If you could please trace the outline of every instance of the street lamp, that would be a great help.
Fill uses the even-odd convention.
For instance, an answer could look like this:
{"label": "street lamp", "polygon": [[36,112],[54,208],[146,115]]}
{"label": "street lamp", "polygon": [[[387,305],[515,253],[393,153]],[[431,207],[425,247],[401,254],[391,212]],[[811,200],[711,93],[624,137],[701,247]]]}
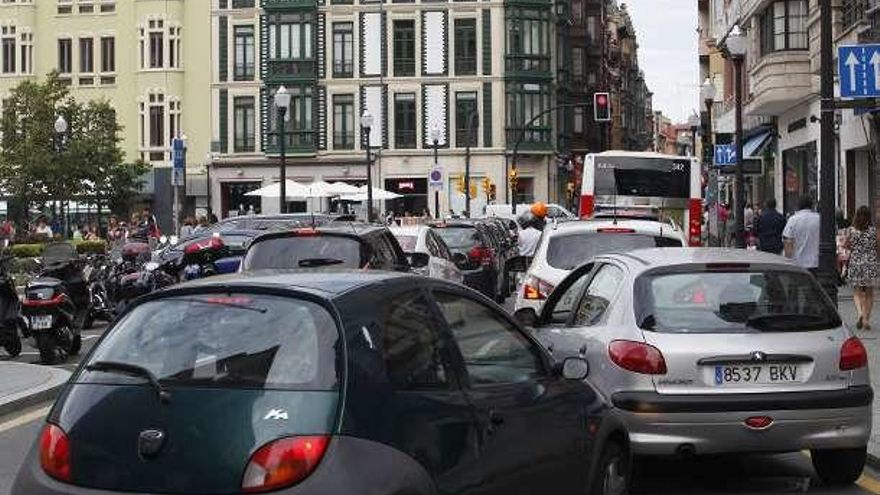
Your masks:
{"label": "street lamp", "polygon": [[691,155],[696,157],[696,139],[697,133],[699,129],[700,123],[700,117],[695,113],[688,118],[688,124],[690,128],[691,132]]}
{"label": "street lamp", "polygon": [[207,200],[207,217],[210,219],[212,212],[212,192],[211,173],[211,169],[213,165],[213,161],[214,157],[211,152],[207,152],[205,158],[205,164],[207,188],[206,192]]}
{"label": "street lamp", "polygon": [[465,155],[465,218],[471,218],[471,205],[470,182],[471,177],[470,170],[470,166],[471,146],[476,145],[474,131],[478,123],[478,113],[474,110],[469,113],[467,119],[467,135]]}
{"label": "street lamp", "polygon": [[[717,171],[713,166],[711,158],[713,155],[713,112],[714,102],[717,90],[711,79],[707,77],[700,90],[701,100],[704,102],[706,110],[706,119],[705,128],[703,134],[703,154],[702,161],[705,167],[708,171],[710,192],[709,196],[716,205],[709,205],[713,216],[714,217],[710,220],[716,227],[709,229],[709,237],[710,245],[716,245],[717,241],[717,234],[719,230],[718,221],[718,176]],[[714,229],[715,235],[713,240],[712,233]]]}
{"label": "street lamp", "polygon": [[[59,115],[54,123],[54,147],[57,158],[60,158],[61,152],[62,154],[65,139],[68,129],[68,123],[62,115]],[[67,218],[64,212],[64,203],[62,200],[61,205],[62,226],[64,239],[65,237],[66,239],[68,232]]]}
{"label": "street lamp", "polygon": [[736,158],[734,203],[736,247],[745,249],[744,214],[744,201],[743,150],[743,73],[742,69],[747,48],[747,39],[737,23],[728,35],[725,44],[728,54],[734,63],[735,109],[735,144]]}
{"label": "street lamp", "polygon": [[362,115],[360,121],[363,137],[362,141],[366,151],[367,192],[367,219],[368,223],[374,222],[373,205],[372,165],[370,135],[371,137],[371,129],[374,123],[374,118],[366,109]]}
{"label": "street lamp", "polygon": [[[433,144],[435,169],[438,168],[438,154],[439,142],[441,135],[441,131],[438,124],[434,123],[431,128],[430,133],[430,139]],[[439,220],[441,218],[440,214],[439,189],[435,189],[435,218]]]}
{"label": "street lamp", "polygon": [[291,95],[283,85],[275,92],[274,101],[278,114],[278,135],[280,150],[280,200],[279,207],[280,213],[287,213],[286,180],[286,145],[285,141],[286,135],[285,124],[286,116],[291,100]]}

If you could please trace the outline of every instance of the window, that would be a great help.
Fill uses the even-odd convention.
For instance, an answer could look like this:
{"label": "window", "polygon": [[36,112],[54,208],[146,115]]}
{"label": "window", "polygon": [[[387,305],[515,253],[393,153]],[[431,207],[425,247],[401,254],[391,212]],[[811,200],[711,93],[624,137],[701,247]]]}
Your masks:
{"label": "window", "polygon": [[295,60],[313,59],[312,44],[312,19],[311,14],[284,14],[273,17],[269,26],[270,59]]}
{"label": "window", "polygon": [[852,26],[863,19],[864,19],[866,10],[868,6],[868,0],[842,0],[842,14],[843,28],[846,29]]}
{"label": "window", "polygon": [[583,12],[584,14],[583,5],[583,0],[572,0],[571,7],[571,11],[573,20],[577,23],[581,23],[583,20]]}
{"label": "window", "polygon": [[232,0],[232,9],[252,8],[256,7],[255,6],[255,0]]}
{"label": "window", "polygon": [[[308,147],[313,147],[314,143],[313,112],[313,86],[293,86],[287,88],[291,94],[291,103],[289,109],[289,121],[285,124],[286,145],[297,148]],[[269,128],[268,135],[271,146],[277,146],[278,142],[278,113],[272,99],[275,90],[267,92],[269,115]]]}
{"label": "window", "polygon": [[450,369],[447,344],[435,326],[436,319],[429,303],[419,291],[412,294],[398,295],[388,302],[382,313],[382,347],[387,376],[393,389],[402,390],[433,389],[447,389],[450,384],[449,378],[455,372]]}
{"label": "window", "polygon": [[586,18],[586,29],[587,37],[588,41],[592,44],[596,44],[598,40],[597,35],[597,17],[591,15]]}
{"label": "window", "polygon": [[397,77],[408,77],[415,76],[415,20],[394,20],[393,25],[394,74]]}
{"label": "window", "polygon": [[603,265],[598,270],[589,285],[577,307],[573,322],[573,326],[593,326],[599,323],[604,315],[623,280],[623,272],[617,267],[613,265]]}
{"label": "window", "polygon": [[72,39],[58,39],[58,71],[62,74],[68,74],[72,72]]}
{"label": "window", "polygon": [[116,71],[115,58],[115,37],[101,37],[101,72],[106,73],[112,73]]}
{"label": "window", "polygon": [[477,108],[477,92],[457,92],[455,96],[456,138],[456,147],[474,147],[478,146],[478,130],[479,126]]}
{"label": "window", "polygon": [[168,50],[168,68],[181,68],[181,58],[182,28],[178,26],[171,26],[168,30],[169,37]]}
{"label": "window", "polygon": [[149,68],[164,68],[164,33],[160,31],[158,32],[151,32],[149,35]]}
{"label": "window", "polygon": [[477,52],[476,23],[476,19],[454,19],[455,62],[455,73],[457,76],[468,75],[475,75],[477,68]]}
{"label": "window", "polygon": [[26,32],[20,34],[21,45],[20,43],[21,61],[20,71],[24,74],[33,74],[33,52],[34,48],[33,41],[33,33]]}
{"label": "window", "polygon": [[349,150],[354,149],[355,141],[355,120],[354,99],[354,95],[333,95],[333,149],[340,150]]}
{"label": "window", "polygon": [[572,50],[572,68],[571,68],[574,79],[579,81],[582,80],[584,73],[584,52],[583,48],[578,47],[574,47]]}
{"label": "window", "polygon": [[512,49],[512,53],[522,55],[545,56],[549,51],[549,34],[548,29],[549,25],[547,21],[540,19],[514,19],[510,21],[509,38],[509,45]]}
{"label": "window", "polygon": [[760,30],[760,41],[762,56],[775,51],[809,49],[807,26],[808,9],[806,0],[781,0],[773,3],[759,16]]}
{"label": "window", "polygon": [[171,98],[168,105],[169,111],[169,143],[174,139],[180,137],[182,134],[182,125],[181,102],[175,98]]}
{"label": "window", "polygon": [[348,22],[333,23],[333,77],[338,78],[349,78],[353,77],[353,23]]}
{"label": "window", "polygon": [[115,0],[103,0],[100,6],[100,13],[113,13],[116,9]]}
{"label": "window", "polygon": [[255,74],[255,35],[253,26],[236,26],[234,29],[234,81],[250,81],[254,80]]}
{"label": "window", "polygon": [[577,137],[581,137],[584,131],[584,119],[585,113],[583,107],[574,107],[573,110],[573,132]]}
{"label": "window", "polygon": [[149,98],[149,146],[152,148],[163,148],[165,145],[165,106],[164,95],[160,94],[151,94]]}
{"label": "window", "polygon": [[459,295],[447,293],[436,293],[435,297],[445,320],[459,349],[472,386],[517,383],[524,382],[541,375],[542,366],[539,357],[532,345],[516,328],[500,315],[483,305]]}
{"label": "window", "polygon": [[93,38],[79,38],[79,69],[80,73],[90,74],[94,72],[94,42]]}
{"label": "window", "polygon": [[94,13],[94,5],[88,0],[80,0],[79,7],[78,5],[78,10],[80,14],[89,13]]}
{"label": "window", "polygon": [[16,38],[14,37],[3,37],[2,42],[2,54],[3,58],[2,63],[2,70],[4,74],[11,74],[16,72]]}
{"label": "window", "polygon": [[394,118],[395,140],[395,148],[400,149],[412,149],[416,148],[417,139],[416,122],[416,98],[414,93],[405,93],[403,94],[395,94],[394,99]]}
{"label": "window", "polygon": [[58,14],[71,14],[73,11],[73,0],[58,0],[57,11]]}
{"label": "window", "polygon": [[255,101],[254,97],[234,97],[234,152],[253,152],[255,149]]}

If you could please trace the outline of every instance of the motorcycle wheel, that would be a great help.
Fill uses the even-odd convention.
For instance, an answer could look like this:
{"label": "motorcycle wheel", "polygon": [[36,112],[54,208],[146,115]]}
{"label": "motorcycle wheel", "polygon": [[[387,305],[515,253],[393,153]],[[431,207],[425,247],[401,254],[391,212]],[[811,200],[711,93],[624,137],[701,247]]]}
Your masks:
{"label": "motorcycle wheel", "polygon": [[42,332],[35,335],[36,343],[40,356],[42,365],[54,365],[58,360],[58,352],[56,345],[55,338],[47,332]]}

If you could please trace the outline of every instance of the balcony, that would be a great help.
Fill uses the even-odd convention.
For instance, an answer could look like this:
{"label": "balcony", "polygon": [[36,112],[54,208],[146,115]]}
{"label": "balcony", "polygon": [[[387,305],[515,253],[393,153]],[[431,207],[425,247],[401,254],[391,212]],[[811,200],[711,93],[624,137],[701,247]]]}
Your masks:
{"label": "balcony", "polygon": [[317,2],[314,0],[263,0],[263,8],[267,11],[297,9],[317,9]]}
{"label": "balcony", "polygon": [[523,133],[523,129],[507,127],[506,131],[507,147],[512,150],[515,147],[517,140],[520,140],[518,150],[521,151],[549,151],[553,149],[554,140],[553,135],[553,129],[550,127],[531,127]]}
{"label": "balcony", "polygon": [[[289,131],[285,132],[285,154],[310,153],[314,153],[315,149],[315,132],[310,130],[305,131]],[[278,144],[278,133],[276,132],[266,136],[266,148],[265,153],[271,155],[277,155],[281,153]]]}
{"label": "balcony", "polygon": [[811,94],[813,89],[809,50],[790,50],[770,53],[761,58],[749,72],[752,99],[746,109],[746,113],[756,116],[767,115],[779,115],[799,103]]}
{"label": "balcony", "polygon": [[276,60],[268,60],[266,78],[268,82],[276,82],[298,80],[314,80],[316,77],[315,62],[312,60]]}

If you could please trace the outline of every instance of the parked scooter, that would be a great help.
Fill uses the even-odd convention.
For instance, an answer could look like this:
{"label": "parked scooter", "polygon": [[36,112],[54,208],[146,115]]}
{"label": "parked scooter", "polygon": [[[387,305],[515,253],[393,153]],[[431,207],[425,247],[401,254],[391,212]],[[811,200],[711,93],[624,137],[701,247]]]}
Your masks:
{"label": "parked scooter", "polygon": [[21,337],[28,337],[27,324],[21,313],[21,305],[12,276],[8,273],[8,265],[13,257],[0,255],[0,344],[11,356],[16,357],[21,353],[22,347]]}
{"label": "parked scooter", "polygon": [[109,258],[105,255],[98,255],[87,258],[87,264],[83,271],[84,278],[88,284],[88,288],[90,299],[90,311],[83,325],[83,328],[90,328],[95,320],[111,321],[115,313],[109,296],[108,287],[112,271],[112,267]]}
{"label": "parked scooter", "polygon": [[22,302],[23,314],[27,319],[30,332],[34,337],[43,364],[53,364],[79,352],[82,344],[81,330],[90,312],[90,298],[86,281],[83,276],[83,262],[79,258],[73,245],[69,243],[54,243],[46,245],[40,262],[42,266],[40,274],[26,285],[25,297]]}

